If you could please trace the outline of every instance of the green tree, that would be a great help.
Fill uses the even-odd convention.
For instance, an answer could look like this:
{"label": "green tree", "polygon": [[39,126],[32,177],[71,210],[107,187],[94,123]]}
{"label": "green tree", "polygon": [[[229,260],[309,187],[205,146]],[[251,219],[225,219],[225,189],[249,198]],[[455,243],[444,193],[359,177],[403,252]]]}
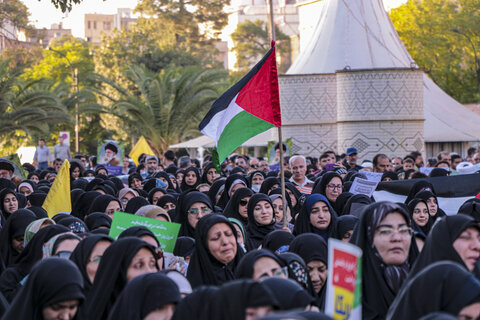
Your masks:
{"label": "green tree", "polygon": [[58,122],[71,122],[71,118],[58,97],[51,90],[52,83],[40,80],[23,80],[17,76],[21,72],[9,68],[9,61],[6,60],[0,63],[0,112],[2,115],[0,118],[0,149],[7,147],[18,140],[37,135],[49,133],[52,126]]}
{"label": "green tree", "polygon": [[[443,90],[462,103],[479,102],[479,96],[475,58],[480,52],[474,52],[480,48],[480,18],[477,0],[455,0],[451,1],[431,0],[427,1],[411,0],[403,5],[391,11],[390,16],[401,38],[412,57],[419,66],[425,69],[428,74]],[[467,36],[467,38],[451,30],[458,29]],[[468,37],[476,48],[474,51]]]}
{"label": "green tree", "polygon": [[[161,152],[167,149],[169,145],[176,143],[186,138],[195,136],[199,134],[197,127],[203,117],[224,88],[225,72],[212,69],[202,69],[198,67],[175,68],[171,67],[158,73],[154,73],[141,66],[134,65],[129,67],[125,74],[136,84],[136,90],[132,92],[107,79],[99,78],[105,85],[113,87],[119,94],[120,98],[116,99],[108,97],[111,101],[111,112],[119,116],[132,136],[138,137],[142,135],[151,140],[154,148]],[[105,96],[105,92],[102,88],[97,94]]]}
{"label": "green tree", "polygon": [[[236,54],[237,59],[236,66],[237,69],[242,70],[251,69],[267,52],[271,48],[271,43],[267,23],[261,20],[252,21],[247,21],[238,25],[236,31],[231,35],[234,42],[233,50]],[[291,64],[290,47],[290,38],[277,27],[275,26],[276,33],[277,61],[279,61],[279,72],[285,72]]]}
{"label": "green tree", "polygon": [[28,18],[29,14],[27,7],[19,0],[4,0],[0,2],[0,27],[4,27],[6,23],[10,23],[17,28],[27,28],[29,24]]}

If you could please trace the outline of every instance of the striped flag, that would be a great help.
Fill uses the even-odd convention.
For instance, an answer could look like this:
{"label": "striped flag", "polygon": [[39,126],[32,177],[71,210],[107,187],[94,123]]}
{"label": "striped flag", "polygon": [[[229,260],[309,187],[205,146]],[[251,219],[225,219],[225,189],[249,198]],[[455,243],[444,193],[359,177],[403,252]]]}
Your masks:
{"label": "striped flag", "polygon": [[243,143],[252,137],[271,128],[281,126],[281,117],[276,59],[275,54],[275,44],[272,40],[272,47],[259,63],[245,76],[215,101],[207,114],[200,124],[199,129],[202,133],[216,141],[216,147],[213,151],[212,158],[214,164],[220,171],[220,163]]}

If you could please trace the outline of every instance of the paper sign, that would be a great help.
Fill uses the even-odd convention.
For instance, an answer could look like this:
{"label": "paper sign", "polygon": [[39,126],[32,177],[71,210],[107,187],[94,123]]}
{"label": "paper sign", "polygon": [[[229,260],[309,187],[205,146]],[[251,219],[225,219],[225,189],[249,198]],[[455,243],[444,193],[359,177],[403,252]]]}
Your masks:
{"label": "paper sign", "polygon": [[336,320],[345,319],[358,320],[362,319],[361,302],[361,264],[362,250],[355,245],[330,238],[328,241],[328,271],[325,313],[331,316]]}
{"label": "paper sign", "polygon": [[372,181],[363,179],[356,177],[358,178],[355,178],[350,188],[349,192],[353,194],[363,194],[369,197],[371,197],[376,189],[379,182],[377,181]]}
{"label": "paper sign", "polygon": [[154,233],[160,244],[163,251],[172,253],[175,245],[180,227],[180,224],[168,222],[146,217],[138,216],[122,212],[115,212],[109,234],[109,236],[116,240],[117,238],[122,232],[130,227],[139,226],[144,226]]}
{"label": "paper sign", "polygon": [[359,174],[360,173],[364,174],[367,178],[367,180],[372,181],[380,182],[383,175],[383,173],[373,172],[363,170],[359,170]]}
{"label": "paper sign", "polygon": [[105,167],[109,175],[113,175],[116,176],[122,175],[122,166],[115,166],[108,164],[106,164]]}

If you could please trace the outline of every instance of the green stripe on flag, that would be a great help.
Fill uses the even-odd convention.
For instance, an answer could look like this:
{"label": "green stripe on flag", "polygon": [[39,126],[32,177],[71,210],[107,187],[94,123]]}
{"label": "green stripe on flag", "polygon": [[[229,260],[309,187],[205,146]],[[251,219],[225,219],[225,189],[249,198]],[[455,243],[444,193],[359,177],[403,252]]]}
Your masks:
{"label": "green stripe on flag", "polygon": [[220,163],[236,149],[246,141],[252,137],[269,129],[274,127],[274,125],[256,117],[246,111],[242,111],[233,117],[231,121],[226,125],[217,143],[218,159]]}

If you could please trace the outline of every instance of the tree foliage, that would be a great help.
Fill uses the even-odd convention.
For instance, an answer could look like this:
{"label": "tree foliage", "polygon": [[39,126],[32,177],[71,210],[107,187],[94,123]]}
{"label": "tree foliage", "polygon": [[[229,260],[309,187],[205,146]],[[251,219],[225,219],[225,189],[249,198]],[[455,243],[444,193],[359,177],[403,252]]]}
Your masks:
{"label": "tree foliage", "polygon": [[[120,117],[131,135],[138,137],[142,135],[149,138],[157,151],[162,152],[166,150],[169,145],[176,143],[187,137],[192,137],[198,135],[197,126],[213,102],[224,88],[225,72],[212,69],[203,69],[196,67],[177,68],[171,67],[156,73],[151,72],[143,66],[131,65],[125,73],[135,84],[136,90],[132,92],[105,78],[101,78],[105,85],[113,87],[119,94],[119,99],[107,97],[111,102],[111,112]],[[101,89],[97,93],[105,96],[105,90]]]}
{"label": "tree foliage", "polygon": [[28,18],[29,14],[27,7],[19,0],[2,0],[0,3],[0,27],[4,27],[7,23],[11,23],[14,27],[19,28],[27,28],[29,24]]}
{"label": "tree foliage", "polygon": [[[251,69],[267,52],[271,48],[271,43],[267,23],[261,20],[254,21],[247,21],[238,25],[236,31],[231,35],[234,42],[233,50],[236,54],[237,61],[236,64],[236,69],[243,70]],[[285,72],[291,64],[290,57],[290,38],[277,27],[275,27],[276,33],[277,59],[279,62],[280,67],[279,68],[280,72]]]}
{"label": "tree foliage", "polygon": [[[480,8],[477,0],[453,0],[449,1],[435,0],[409,0],[407,3],[391,11],[390,16],[401,38],[412,57],[420,67],[424,68],[429,75],[440,87],[453,97],[463,103],[479,102],[479,97],[478,85],[476,73],[475,56],[480,57]],[[467,36],[453,32],[455,28]]]}

